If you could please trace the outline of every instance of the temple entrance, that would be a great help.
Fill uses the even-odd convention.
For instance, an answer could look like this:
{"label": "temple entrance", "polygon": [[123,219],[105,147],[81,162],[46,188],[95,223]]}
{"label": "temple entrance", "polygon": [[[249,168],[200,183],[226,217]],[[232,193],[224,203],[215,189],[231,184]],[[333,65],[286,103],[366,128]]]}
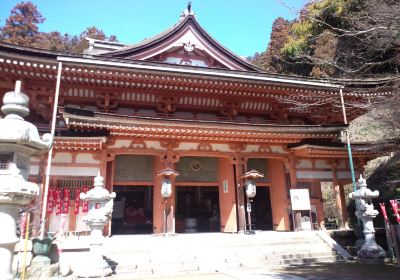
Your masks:
{"label": "temple entrance", "polygon": [[113,235],[122,234],[153,234],[153,186],[114,186],[113,191],[116,193],[116,197],[114,201],[114,209],[112,215],[112,226],[111,230]]}
{"label": "temple entrance", "polygon": [[252,224],[254,224],[256,230],[272,230],[273,228],[272,214],[270,196],[270,187],[256,187],[256,195],[253,199],[252,205],[251,220]]}
{"label": "temple entrance", "polygon": [[179,233],[213,232],[220,232],[220,215],[219,194],[219,190],[217,186],[213,187],[199,186],[177,186],[176,189],[176,232]]}

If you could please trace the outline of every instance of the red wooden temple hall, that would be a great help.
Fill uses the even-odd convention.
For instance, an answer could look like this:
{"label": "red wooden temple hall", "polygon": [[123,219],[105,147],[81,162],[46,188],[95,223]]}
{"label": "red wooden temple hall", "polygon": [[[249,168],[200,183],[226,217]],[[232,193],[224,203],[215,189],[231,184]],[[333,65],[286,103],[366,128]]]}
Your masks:
{"label": "red wooden temple hall", "polygon": [[[347,218],[343,185],[351,182],[348,155],[341,136],[345,128],[341,111],[334,103],[340,101],[339,82],[270,74],[250,64],[227,49],[211,37],[200,25],[192,11],[186,10],[173,27],[153,37],[133,45],[89,39],[90,47],[84,55],[48,51],[0,43],[0,90],[2,94],[12,89],[16,80],[23,80],[23,91],[29,95],[31,112],[28,118],[44,131],[49,131],[58,67],[62,65],[59,106],[50,180],[47,213],[47,229],[51,232],[60,230],[60,213],[68,214],[64,230],[81,233],[88,230],[82,220],[87,211],[87,205],[79,201],[79,193],[91,187],[98,170],[105,179],[106,186],[117,193],[112,220],[104,234],[158,233],[163,231],[163,203],[160,191],[162,178],[156,174],[169,166],[179,173],[172,182],[173,190],[168,202],[167,229],[171,232],[239,232],[246,227],[246,200],[242,177],[245,172],[253,169],[263,174],[263,178],[257,180],[257,193],[253,201],[252,222],[258,230],[291,230],[289,188],[307,188],[310,194],[312,209],[319,225],[323,227],[324,213],[320,182],[332,182],[340,218],[340,225],[345,226]],[[353,154],[356,173],[360,172],[365,161],[375,156],[360,145],[353,145]],[[30,173],[32,180],[44,182],[46,161],[45,157],[32,159]],[[354,87],[342,89],[346,103],[359,102]],[[348,107],[347,116],[350,121],[361,114],[361,110]],[[328,98],[336,102],[322,102]],[[185,221],[193,223],[189,229]]]}

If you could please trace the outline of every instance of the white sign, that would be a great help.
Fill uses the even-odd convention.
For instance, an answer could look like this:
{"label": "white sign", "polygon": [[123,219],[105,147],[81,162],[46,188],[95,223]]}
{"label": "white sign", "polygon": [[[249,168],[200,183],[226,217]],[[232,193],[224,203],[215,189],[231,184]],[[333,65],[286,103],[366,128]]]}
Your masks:
{"label": "white sign", "polygon": [[291,202],[291,206],[292,210],[311,210],[309,191],[308,189],[290,189]]}
{"label": "white sign", "polygon": [[223,181],[223,189],[224,193],[228,193],[228,180],[226,179],[224,180]]}
{"label": "white sign", "polygon": [[247,203],[247,212],[249,212],[250,214],[251,210],[251,203]]}

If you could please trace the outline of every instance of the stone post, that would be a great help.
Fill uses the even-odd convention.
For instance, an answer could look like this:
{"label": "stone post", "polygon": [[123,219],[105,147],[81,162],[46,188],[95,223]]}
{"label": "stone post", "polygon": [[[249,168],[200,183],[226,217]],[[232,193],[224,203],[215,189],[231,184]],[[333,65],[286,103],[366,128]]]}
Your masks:
{"label": "stone post", "polygon": [[359,262],[364,263],[383,263],[386,256],[385,251],[376,243],[375,238],[375,232],[373,223],[373,219],[378,215],[378,211],[374,209],[372,202],[372,198],[377,198],[379,195],[379,191],[372,191],[367,187],[366,180],[360,174],[360,178],[358,181],[358,189],[354,192],[350,193],[350,198],[356,200],[357,207],[356,216],[362,220],[363,224],[363,231],[365,238],[365,243],[358,252]]}
{"label": "stone post", "polygon": [[47,151],[51,148],[52,140],[50,134],[45,134],[41,140],[36,126],[24,120],[29,113],[28,105],[29,101],[29,97],[20,91],[21,87],[21,82],[17,80],[15,90],[5,93],[1,110],[6,116],[0,120],[0,223],[1,227],[0,234],[0,279],[13,279],[11,268],[15,245],[19,239],[16,237],[16,222],[21,206],[30,204],[34,198],[38,195],[39,189],[37,185],[28,181],[30,160],[31,156]]}
{"label": "stone post", "polygon": [[103,236],[102,234],[103,228],[108,222],[111,217],[113,209],[113,201],[115,197],[115,192],[109,193],[104,187],[104,180],[99,173],[94,180],[94,188],[85,193],[80,193],[80,200],[89,202],[89,211],[84,220],[89,227],[91,232],[90,237],[90,251],[88,255],[82,255],[83,259],[79,262],[79,266],[75,272],[78,277],[104,277],[110,275],[112,272],[111,268],[107,262],[103,258],[101,250],[103,242]]}

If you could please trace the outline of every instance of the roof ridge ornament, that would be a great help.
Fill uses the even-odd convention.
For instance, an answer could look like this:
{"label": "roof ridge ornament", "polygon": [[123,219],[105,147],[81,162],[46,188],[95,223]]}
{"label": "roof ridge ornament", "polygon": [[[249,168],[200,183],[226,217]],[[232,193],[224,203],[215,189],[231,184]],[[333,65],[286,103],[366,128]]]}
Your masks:
{"label": "roof ridge ornament", "polygon": [[187,5],[187,7],[182,13],[181,11],[180,20],[181,20],[187,17],[188,16],[193,16],[197,17],[196,16],[193,11],[192,8],[192,3],[190,0]]}

